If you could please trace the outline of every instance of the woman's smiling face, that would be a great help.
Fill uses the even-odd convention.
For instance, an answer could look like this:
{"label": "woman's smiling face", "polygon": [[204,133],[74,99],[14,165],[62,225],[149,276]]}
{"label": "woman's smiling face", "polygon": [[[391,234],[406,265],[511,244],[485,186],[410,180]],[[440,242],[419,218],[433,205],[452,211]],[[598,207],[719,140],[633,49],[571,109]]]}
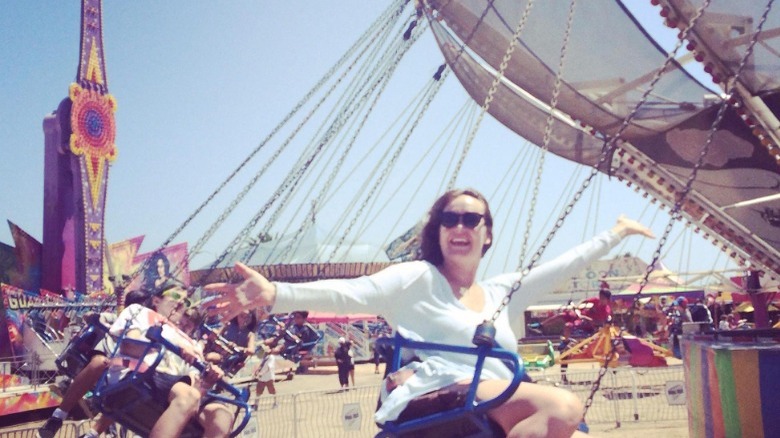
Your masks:
{"label": "woman's smiling face", "polygon": [[[442,211],[442,215],[448,215],[453,218],[457,216],[455,224],[444,220],[439,229],[439,244],[445,261],[455,258],[481,258],[484,245],[490,243],[492,237],[491,232],[486,225],[484,218],[486,207],[483,202],[469,195],[464,194],[454,198]],[[469,226],[475,224],[469,220],[476,221],[474,214],[481,216],[473,228]]]}

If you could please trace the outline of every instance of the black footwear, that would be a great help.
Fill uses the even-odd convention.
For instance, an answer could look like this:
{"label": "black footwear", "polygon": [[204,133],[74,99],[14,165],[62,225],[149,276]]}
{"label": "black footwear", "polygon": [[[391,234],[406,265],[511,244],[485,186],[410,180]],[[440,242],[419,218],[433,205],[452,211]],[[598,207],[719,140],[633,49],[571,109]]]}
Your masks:
{"label": "black footwear", "polygon": [[38,438],[54,438],[57,432],[62,426],[64,420],[54,417],[50,417],[43,426],[38,430],[37,435]]}

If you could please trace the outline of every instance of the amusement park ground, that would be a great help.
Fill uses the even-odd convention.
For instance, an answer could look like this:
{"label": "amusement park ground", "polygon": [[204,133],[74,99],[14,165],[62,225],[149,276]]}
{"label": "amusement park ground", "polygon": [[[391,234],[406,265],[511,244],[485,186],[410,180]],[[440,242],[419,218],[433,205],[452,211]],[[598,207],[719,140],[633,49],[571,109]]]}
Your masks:
{"label": "amusement park ground", "polygon": [[[590,425],[590,435],[596,437],[619,438],[637,438],[645,436],[662,436],[666,438],[687,438],[689,435],[687,421],[650,421],[646,422],[624,422],[618,427],[614,424],[598,424]],[[281,382],[277,384],[278,393],[293,393],[301,391],[323,390],[332,389],[338,386],[337,370],[335,366],[320,366],[306,374],[302,375],[296,375],[292,381]],[[378,384],[381,380],[381,374],[374,374],[374,364],[357,364],[356,369],[356,385]],[[384,370],[384,365],[380,365],[380,371]]]}
{"label": "amusement park ground", "polygon": [[[624,422],[618,428],[616,424],[590,424],[590,435],[597,437],[620,438],[635,438],[652,434],[669,438],[681,438],[688,437],[687,421],[650,421],[645,422]],[[334,389],[338,387],[337,371],[335,366],[319,366],[304,374],[298,374],[291,380],[277,382],[276,387],[279,394],[292,394],[301,392]],[[380,384],[382,374],[374,374],[374,364],[357,364],[355,378],[357,386]],[[44,421],[36,421],[11,426],[4,424],[0,427],[0,436],[6,436],[6,432],[22,429],[29,429],[41,425]],[[380,365],[380,371],[383,371],[384,365]],[[283,378],[282,374],[277,378]]]}

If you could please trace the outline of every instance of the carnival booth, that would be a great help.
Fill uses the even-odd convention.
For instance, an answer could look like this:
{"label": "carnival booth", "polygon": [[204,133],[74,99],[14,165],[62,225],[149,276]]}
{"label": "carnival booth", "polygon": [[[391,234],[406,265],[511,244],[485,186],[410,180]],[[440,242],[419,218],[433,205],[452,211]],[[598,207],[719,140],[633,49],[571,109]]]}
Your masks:
{"label": "carnival booth", "polygon": [[714,334],[701,334],[697,323],[685,325],[685,333],[683,341],[683,359],[685,368],[689,431],[691,437],[749,436],[754,437],[778,437],[776,417],[780,409],[780,378],[780,329],[722,331]]}

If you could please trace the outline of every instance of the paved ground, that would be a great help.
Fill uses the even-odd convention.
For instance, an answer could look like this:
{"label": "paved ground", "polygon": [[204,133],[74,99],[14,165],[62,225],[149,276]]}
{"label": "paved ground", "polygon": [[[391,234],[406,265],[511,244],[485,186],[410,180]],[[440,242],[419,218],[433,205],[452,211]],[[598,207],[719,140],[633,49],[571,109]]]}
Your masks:
{"label": "paved ground", "polygon": [[[688,437],[687,423],[683,421],[670,421],[666,422],[649,422],[623,423],[618,427],[614,424],[597,424],[591,425],[591,435],[597,437],[620,438],[637,438],[646,433],[651,433],[669,438],[681,438]],[[337,390],[339,386],[335,366],[320,366],[309,370],[307,374],[295,375],[293,379],[288,381],[281,380],[276,383],[277,393],[281,395],[312,391],[318,391]],[[356,386],[363,386],[377,384],[381,381],[382,374],[374,374],[374,364],[360,364],[356,367],[355,380]],[[12,425],[3,425],[0,429],[0,438],[11,430],[29,428],[43,423],[39,421],[30,423]],[[384,365],[380,365],[379,371],[383,373]],[[281,374],[277,377],[282,380],[285,376]]]}
{"label": "paved ground", "polygon": [[[689,435],[686,421],[669,421],[661,422],[656,421],[652,422],[623,423],[618,427],[614,424],[599,424],[591,425],[590,435],[597,437],[622,438],[640,438],[645,433],[661,434],[655,436],[662,436],[666,438],[687,438]],[[279,394],[290,394],[303,391],[338,389],[339,385],[335,366],[320,366],[303,375],[297,375],[290,381],[277,382],[276,387]],[[355,382],[357,386],[377,384],[381,381],[382,374],[374,374],[374,364],[360,364],[356,367]],[[384,372],[384,365],[380,365],[380,372]]]}

